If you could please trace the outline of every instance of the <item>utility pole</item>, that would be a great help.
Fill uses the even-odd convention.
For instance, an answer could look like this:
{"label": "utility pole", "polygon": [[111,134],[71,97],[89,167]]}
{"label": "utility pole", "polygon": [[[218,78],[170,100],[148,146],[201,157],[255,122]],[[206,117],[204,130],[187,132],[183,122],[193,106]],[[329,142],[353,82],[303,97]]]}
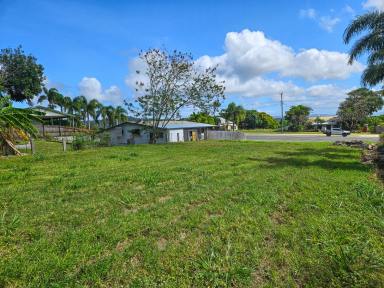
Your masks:
{"label": "utility pole", "polygon": [[283,93],[282,91],[280,95],[281,97],[281,102],[280,100],[281,108],[281,133],[283,133],[283,122],[284,118],[283,113]]}

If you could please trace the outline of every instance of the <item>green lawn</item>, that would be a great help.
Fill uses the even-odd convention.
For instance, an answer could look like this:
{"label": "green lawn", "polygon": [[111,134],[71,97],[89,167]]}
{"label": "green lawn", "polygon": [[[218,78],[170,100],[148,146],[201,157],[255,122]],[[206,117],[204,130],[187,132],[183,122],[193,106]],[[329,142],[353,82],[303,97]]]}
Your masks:
{"label": "green lawn", "polygon": [[192,287],[380,287],[384,285],[384,188],[375,181],[373,169],[359,163],[360,151],[347,148],[330,146],[326,143],[303,143],[209,142],[118,147],[62,153],[57,143],[38,143],[36,156],[0,158],[0,287]]}

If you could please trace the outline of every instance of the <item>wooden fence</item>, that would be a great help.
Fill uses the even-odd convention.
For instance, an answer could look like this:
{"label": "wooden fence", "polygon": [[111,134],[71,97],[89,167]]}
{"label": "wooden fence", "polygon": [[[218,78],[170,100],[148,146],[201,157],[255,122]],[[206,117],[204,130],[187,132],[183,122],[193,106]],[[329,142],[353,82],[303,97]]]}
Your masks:
{"label": "wooden fence", "polygon": [[85,128],[80,128],[67,126],[53,125],[44,125],[38,124],[40,125],[35,125],[38,130],[40,135],[44,137],[47,136],[55,137],[66,136],[73,136],[74,134],[81,133],[90,133],[90,130],[89,130]]}
{"label": "wooden fence", "polygon": [[246,138],[245,134],[243,132],[231,131],[224,131],[208,130],[207,136],[208,139],[221,140],[245,140]]}

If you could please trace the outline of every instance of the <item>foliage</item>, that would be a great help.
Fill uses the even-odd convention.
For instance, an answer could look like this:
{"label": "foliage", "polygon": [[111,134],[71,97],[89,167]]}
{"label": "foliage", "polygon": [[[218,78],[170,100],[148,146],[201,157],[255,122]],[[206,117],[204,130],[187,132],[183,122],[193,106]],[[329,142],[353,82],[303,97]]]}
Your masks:
{"label": "foliage", "polygon": [[293,106],[286,112],[285,117],[289,124],[289,129],[293,131],[303,131],[308,120],[308,116],[310,115],[311,108],[303,105],[295,105],[297,106]]}
{"label": "foliage", "polygon": [[201,112],[197,113],[193,112],[189,117],[188,120],[195,122],[202,123],[210,124],[212,125],[216,125],[216,121],[215,117],[212,116],[205,112]]}
{"label": "foliage", "polygon": [[110,134],[105,132],[96,135],[84,134],[79,134],[74,136],[73,138],[72,145],[72,149],[76,151],[77,150],[81,150],[99,147],[103,147],[110,146]]}
{"label": "foliage", "polygon": [[203,70],[199,67],[197,67],[190,54],[174,51],[170,53],[159,49],[151,49],[140,54],[140,58],[145,66],[145,71],[138,71],[136,72],[147,80],[138,81],[136,91],[138,94],[137,100],[133,103],[126,103],[129,110],[135,113],[135,116],[144,120],[151,126],[152,136],[151,143],[155,143],[160,133],[160,128],[164,128],[171,120],[179,116],[180,110],[187,107],[193,107],[207,112],[217,107],[219,101],[224,98],[224,85],[216,80],[216,67],[211,67]]}
{"label": "foliage", "polygon": [[0,287],[81,287],[85,286],[122,287],[255,287],[380,287],[384,280],[383,186],[372,179],[373,169],[360,163],[360,150],[320,143],[277,143],[216,141],[169,145],[139,145],[103,148],[63,153],[60,143],[36,142],[38,156],[8,159],[0,162]]}
{"label": "foliage", "polygon": [[[244,121],[246,115],[246,111],[241,105],[237,105],[233,102],[232,102],[228,104],[227,108],[222,110],[221,114],[226,120],[231,121],[237,125],[238,127],[240,126],[240,122]],[[234,125],[233,128],[234,130]]]}
{"label": "foliage", "polygon": [[338,109],[337,114],[344,126],[351,130],[356,129],[359,125],[363,123],[365,119],[373,113],[379,110],[383,107],[384,103],[382,97],[382,91],[372,91],[366,88],[359,88],[348,93],[348,97],[340,104]]}
{"label": "foliage", "polygon": [[31,55],[26,55],[20,46],[15,49],[7,48],[0,51],[0,84],[2,92],[0,90],[0,97],[2,93],[10,96],[11,100],[20,102],[25,100],[29,102],[42,91],[43,83],[45,79],[43,75],[44,70],[42,65],[36,63],[36,58]]}
{"label": "foliage", "polygon": [[39,115],[40,114],[31,109],[26,109],[14,108],[11,103],[10,98],[6,97],[2,97],[0,100],[0,147],[4,146],[6,141],[15,142],[15,138],[21,138],[25,140],[31,136],[36,137],[37,133],[37,129],[32,123],[32,121],[40,121]]}
{"label": "foliage", "polygon": [[54,109],[56,104],[62,103],[63,99],[63,97],[56,88],[51,88],[49,89],[45,87],[43,87],[43,90],[44,94],[38,97],[38,103],[42,103],[44,101],[48,101],[48,107],[52,109]]}
{"label": "foliage", "polygon": [[257,128],[271,129],[275,129],[279,127],[279,124],[277,120],[267,113],[265,112],[258,112],[259,123],[260,123],[258,127]]}
{"label": "foliage", "polygon": [[362,37],[355,42],[351,49],[350,53],[349,62],[350,64],[360,56],[365,53],[368,53],[368,64],[362,76],[362,83],[365,85],[369,85],[373,86],[382,83],[384,76],[384,37],[383,33],[384,21],[384,12],[380,11],[372,11],[360,16],[357,16],[346,29],[344,33],[344,41],[346,44],[350,43],[353,38],[362,33],[367,32]]}

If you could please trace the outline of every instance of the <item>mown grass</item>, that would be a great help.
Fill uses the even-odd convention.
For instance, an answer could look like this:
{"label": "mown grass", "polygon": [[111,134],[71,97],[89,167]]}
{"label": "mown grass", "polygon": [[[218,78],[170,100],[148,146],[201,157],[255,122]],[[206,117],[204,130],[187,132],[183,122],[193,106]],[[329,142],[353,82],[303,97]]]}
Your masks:
{"label": "mown grass", "polygon": [[210,142],[117,147],[62,153],[57,143],[38,143],[37,155],[0,160],[0,286],[21,287],[211,287],[381,287],[384,282],[384,256],[383,187],[373,178],[373,169],[359,163],[359,151],[342,147],[335,147],[325,143],[302,143]]}

